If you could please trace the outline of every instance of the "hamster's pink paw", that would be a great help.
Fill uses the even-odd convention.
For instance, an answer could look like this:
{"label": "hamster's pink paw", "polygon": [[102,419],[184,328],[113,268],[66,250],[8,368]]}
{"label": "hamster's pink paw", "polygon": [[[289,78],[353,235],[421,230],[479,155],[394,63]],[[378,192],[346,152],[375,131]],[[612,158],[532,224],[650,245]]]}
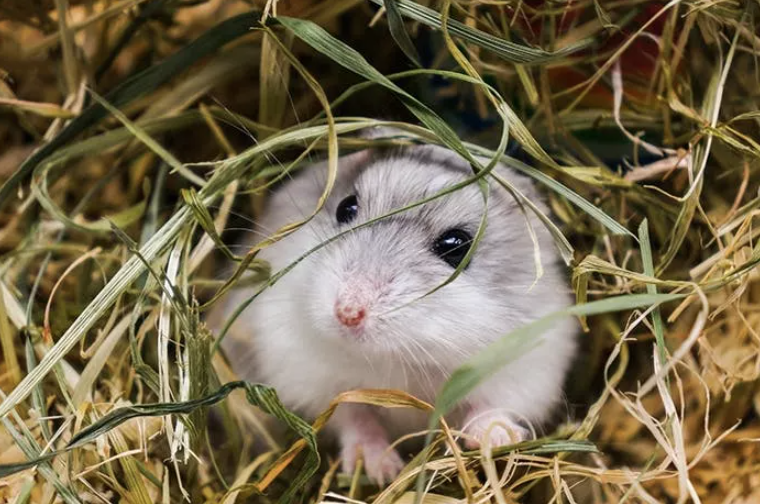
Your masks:
{"label": "hamster's pink paw", "polygon": [[386,483],[392,481],[398,475],[405,465],[397,450],[389,449],[390,445],[385,438],[367,438],[365,439],[358,439],[353,443],[343,446],[341,451],[342,465],[344,472],[350,473],[354,471],[360,451],[363,460],[366,474],[373,481],[382,486]]}
{"label": "hamster's pink paw", "polygon": [[496,411],[494,412],[472,412],[465,421],[463,430],[467,437],[464,443],[466,448],[471,449],[478,449],[485,439],[488,434],[488,443],[491,448],[519,443],[528,439],[532,438],[532,433],[527,429],[519,425],[507,415],[501,412]]}

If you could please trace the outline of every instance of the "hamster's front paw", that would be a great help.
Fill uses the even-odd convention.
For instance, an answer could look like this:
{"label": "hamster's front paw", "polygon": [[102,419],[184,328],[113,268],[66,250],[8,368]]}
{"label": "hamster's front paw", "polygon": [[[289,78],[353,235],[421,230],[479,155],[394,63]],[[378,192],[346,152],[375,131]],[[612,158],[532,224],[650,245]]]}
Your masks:
{"label": "hamster's front paw", "polygon": [[497,410],[493,411],[474,411],[469,414],[464,422],[463,432],[468,435],[464,442],[466,449],[478,449],[488,435],[488,444],[492,449],[496,447],[515,444],[532,438],[532,432],[518,424],[503,412]]}
{"label": "hamster's front paw", "polygon": [[398,475],[405,465],[397,451],[390,448],[390,443],[383,437],[358,437],[353,442],[343,445],[341,450],[342,468],[344,472],[350,473],[354,471],[360,452],[364,463],[365,471],[369,478],[381,486],[393,480]]}
{"label": "hamster's front paw", "polygon": [[380,424],[370,408],[364,405],[348,404],[338,409],[334,417],[335,425],[338,431],[341,448],[342,469],[349,474],[355,470],[357,460],[361,456],[364,463],[365,471],[369,478],[382,486],[386,482],[392,481],[399,473],[405,464],[397,452],[391,449],[387,432]]}

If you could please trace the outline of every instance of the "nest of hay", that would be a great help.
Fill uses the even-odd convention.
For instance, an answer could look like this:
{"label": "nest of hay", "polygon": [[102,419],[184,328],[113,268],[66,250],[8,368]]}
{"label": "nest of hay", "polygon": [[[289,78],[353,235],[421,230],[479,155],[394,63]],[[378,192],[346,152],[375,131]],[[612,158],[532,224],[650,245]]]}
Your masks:
{"label": "nest of hay", "polygon": [[[0,4],[0,385],[0,497],[11,502],[234,502],[253,501],[412,502],[421,481],[424,502],[755,502],[760,500],[760,325],[757,234],[760,83],[758,5],[752,2],[542,1],[219,0],[5,1]],[[582,356],[568,380],[566,421],[544,438],[482,456],[476,452],[446,451],[442,435],[394,481],[378,489],[360,473],[342,476],[332,458],[316,456],[313,433],[329,420],[329,411],[312,426],[280,407],[270,389],[235,381],[201,319],[209,301],[235,277],[227,267],[234,228],[257,216],[269,182],[305,153],[332,156],[331,143],[336,137],[341,151],[367,146],[348,135],[357,128],[393,120],[408,132],[441,142],[441,132],[417,104],[424,104],[464,139],[495,150],[506,122],[510,135],[507,154],[548,181],[545,192],[564,236],[584,328]],[[283,419],[292,433],[283,440],[271,439],[261,427],[261,410]],[[363,399],[421,407],[409,398],[391,394]]]}

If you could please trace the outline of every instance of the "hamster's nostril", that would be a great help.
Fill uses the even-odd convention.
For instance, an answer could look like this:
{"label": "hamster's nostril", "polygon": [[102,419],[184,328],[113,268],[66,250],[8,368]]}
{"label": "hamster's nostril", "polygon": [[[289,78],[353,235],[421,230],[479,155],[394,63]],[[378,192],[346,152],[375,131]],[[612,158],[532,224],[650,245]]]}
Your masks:
{"label": "hamster's nostril", "polygon": [[340,303],[336,303],[335,308],[335,315],[342,325],[354,328],[359,326],[365,318],[366,314],[366,310],[363,306],[351,305],[344,305]]}

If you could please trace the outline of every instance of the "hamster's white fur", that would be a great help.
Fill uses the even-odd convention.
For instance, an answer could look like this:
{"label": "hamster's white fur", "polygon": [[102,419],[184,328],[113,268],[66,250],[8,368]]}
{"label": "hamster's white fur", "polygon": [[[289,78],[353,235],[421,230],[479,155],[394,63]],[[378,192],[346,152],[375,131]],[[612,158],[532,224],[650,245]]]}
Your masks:
{"label": "hamster's white fur", "polygon": [[[491,342],[537,318],[570,305],[573,299],[555,245],[543,224],[527,209],[540,245],[544,275],[535,283],[534,249],[525,218],[512,195],[490,179],[486,231],[467,268],[453,282],[423,298],[455,270],[432,251],[432,243],[445,231],[456,227],[475,235],[485,206],[481,190],[475,183],[424,205],[351,232],[310,255],[243,311],[222,345],[234,369],[244,378],[273,385],[285,404],[309,418],[319,414],[340,392],[362,388],[402,389],[430,403],[450,373]],[[470,166],[454,153],[437,146],[418,146],[382,152],[363,151],[340,158],[337,182],[323,210],[309,224],[260,253],[277,272],[325,240],[346,229],[432,195],[472,175]],[[481,384],[449,418],[450,424],[479,440],[494,422],[503,427],[490,429],[491,446],[528,437],[526,426],[543,423],[562,397],[562,384],[575,351],[576,322],[564,318],[542,337],[542,343]],[[379,481],[393,476],[403,465],[397,453],[385,450],[395,437],[426,428],[426,416],[420,412],[343,404],[328,424],[340,441],[345,470],[351,470],[360,446],[368,474]],[[272,195],[257,232],[268,234],[311,213],[323,189],[327,171],[325,162],[307,167]],[[367,309],[360,332],[344,325],[335,316],[336,301],[347,298]],[[530,180],[501,165],[495,169],[543,211],[547,210]],[[355,220],[345,225],[336,220],[336,206],[349,195],[356,195],[359,209]],[[242,289],[230,293],[222,306],[226,317],[254,291]]]}

